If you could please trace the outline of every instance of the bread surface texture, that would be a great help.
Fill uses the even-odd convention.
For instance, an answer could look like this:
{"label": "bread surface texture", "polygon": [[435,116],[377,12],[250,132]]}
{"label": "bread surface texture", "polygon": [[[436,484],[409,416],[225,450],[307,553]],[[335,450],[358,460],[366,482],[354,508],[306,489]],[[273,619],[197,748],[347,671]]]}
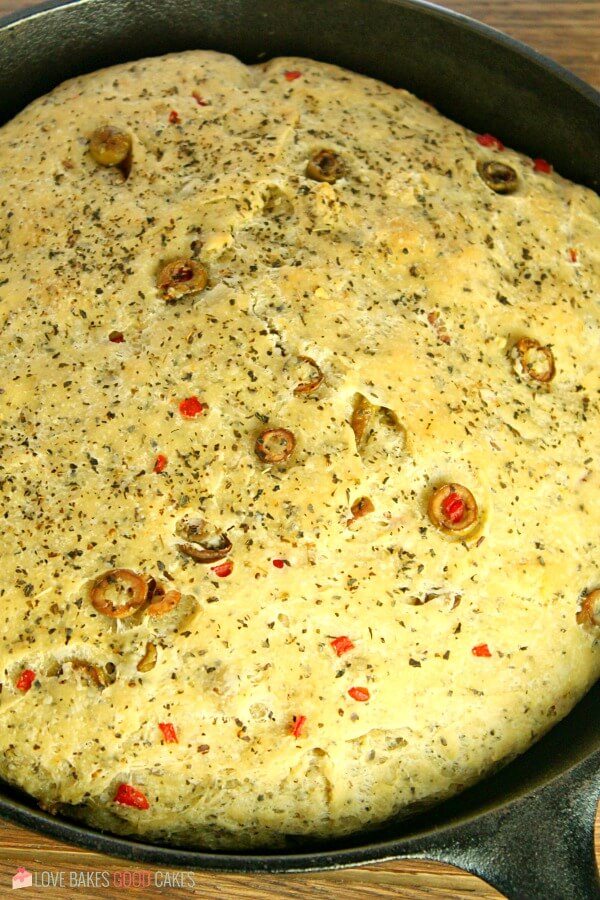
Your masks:
{"label": "bread surface texture", "polygon": [[[222,848],[281,847],[298,838],[343,835],[452,796],[521,753],[570,710],[600,675],[599,587],[600,481],[600,198],[486,134],[477,136],[406,92],[327,64],[288,57],[252,67],[215,52],[195,51],[118,66],[69,81],[38,100],[0,130],[1,486],[4,519],[0,619],[0,776],[36,797],[43,807],[113,832],[181,846]],[[108,125],[127,134],[131,144],[126,164],[100,165],[90,150],[93,134]],[[206,276],[206,286],[185,292],[195,266]],[[471,496],[476,506],[470,527],[460,530]]]}

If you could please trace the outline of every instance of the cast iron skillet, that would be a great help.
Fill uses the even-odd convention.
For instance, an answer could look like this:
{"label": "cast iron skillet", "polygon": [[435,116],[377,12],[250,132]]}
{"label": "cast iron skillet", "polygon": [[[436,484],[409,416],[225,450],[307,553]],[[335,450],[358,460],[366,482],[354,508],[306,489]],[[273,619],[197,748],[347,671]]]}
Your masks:
{"label": "cast iron skillet", "polygon": [[[0,22],[0,123],[66,78],[110,64],[175,50],[210,48],[233,53],[248,62],[284,54],[303,55],[335,63],[409,89],[436,105],[441,111],[478,132],[492,131],[508,144],[532,156],[548,158],[561,174],[597,190],[600,186],[600,151],[596,137],[600,112],[600,95],[569,73],[519,43],[469,19],[416,0],[76,0],[60,5],[52,3]],[[156,846],[103,834],[40,811],[31,799],[0,782],[0,813],[9,820],[68,842],[132,860],[180,868],[273,873],[333,868],[402,857],[437,859],[453,863],[487,880],[513,900],[588,900],[600,897],[600,883],[594,857],[593,826],[600,784],[600,683],[595,686],[568,717],[518,760],[462,795],[404,823],[392,821],[380,829],[331,842],[306,844],[286,851],[258,853],[213,853]]]}

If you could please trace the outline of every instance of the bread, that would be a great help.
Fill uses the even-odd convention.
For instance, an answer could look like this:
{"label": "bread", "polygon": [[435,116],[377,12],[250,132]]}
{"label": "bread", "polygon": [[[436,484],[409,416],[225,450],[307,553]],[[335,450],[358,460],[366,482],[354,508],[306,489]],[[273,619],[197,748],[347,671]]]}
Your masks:
{"label": "bread", "polygon": [[180,846],[228,848],[284,846],[297,838],[342,835],[421,808],[460,791],[520,753],[569,711],[600,675],[598,538],[600,522],[599,197],[487,135],[475,135],[409,94],[328,64],[283,58],[250,68],[226,55],[198,51],[123,65],[70,81],[35,102],[0,131],[0,173],[6,190],[0,205],[0,308],[3,326],[1,470],[3,509],[0,774],[51,810],[117,833]]}

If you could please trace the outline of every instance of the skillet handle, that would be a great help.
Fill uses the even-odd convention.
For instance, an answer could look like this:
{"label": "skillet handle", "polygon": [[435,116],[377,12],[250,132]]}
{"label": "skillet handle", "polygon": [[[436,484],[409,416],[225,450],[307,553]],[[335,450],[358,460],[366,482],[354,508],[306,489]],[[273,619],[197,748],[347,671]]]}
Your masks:
{"label": "skillet handle", "polygon": [[419,856],[451,863],[482,878],[511,900],[600,900],[600,880],[594,852],[594,824],[600,787],[600,753],[594,753],[588,759],[548,785],[536,789],[525,797],[514,801],[504,808],[452,829],[450,834],[439,834],[428,839],[427,846]]}

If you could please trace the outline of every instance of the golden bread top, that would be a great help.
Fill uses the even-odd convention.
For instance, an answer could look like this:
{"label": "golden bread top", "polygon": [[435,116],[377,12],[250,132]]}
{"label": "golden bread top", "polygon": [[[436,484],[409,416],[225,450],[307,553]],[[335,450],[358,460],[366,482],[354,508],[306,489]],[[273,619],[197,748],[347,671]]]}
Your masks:
{"label": "golden bread top", "polygon": [[[284,58],[251,68],[226,55],[199,51],[119,66],[68,82],[34,103],[0,131],[0,266],[3,569],[0,653],[1,774],[54,808],[57,803],[99,825],[164,840],[229,846],[281,842],[283,834],[339,834],[454,792],[521,751],[570,709],[600,673],[597,605],[600,490],[599,368],[600,199],[486,134],[477,136],[407,93],[324,63]],[[118,794],[124,784],[142,792],[147,808]]]}

